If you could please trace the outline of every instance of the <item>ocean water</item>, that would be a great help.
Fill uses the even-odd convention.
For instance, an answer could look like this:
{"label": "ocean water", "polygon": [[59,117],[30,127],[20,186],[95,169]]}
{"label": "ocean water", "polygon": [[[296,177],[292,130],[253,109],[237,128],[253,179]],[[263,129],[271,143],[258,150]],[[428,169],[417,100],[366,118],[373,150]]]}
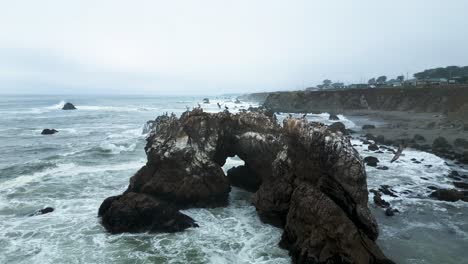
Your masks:
{"label": "ocean water", "polygon": [[[287,252],[277,247],[282,230],[260,222],[250,201],[250,193],[234,188],[230,195],[230,205],[225,208],[184,210],[199,223],[201,227],[174,234],[108,234],[100,224],[96,214],[100,204],[108,196],[119,194],[126,189],[130,178],[146,161],[144,150],[145,136],[142,131],[145,122],[165,112],[178,114],[200,103],[207,112],[219,111],[216,103],[226,104],[232,112],[256,104],[247,102],[235,104],[232,97],[210,97],[211,104],[203,104],[201,97],[74,96],[73,96],[1,96],[0,104],[0,263],[291,263]],[[369,204],[378,220],[381,234],[378,242],[386,254],[399,263],[462,263],[468,259],[468,212],[468,202],[447,203],[427,199],[428,185],[443,187],[452,186],[446,175],[452,168],[468,175],[463,169],[431,154],[408,150],[399,162],[390,165],[391,153],[371,154],[381,159],[381,164],[391,168],[386,171],[368,168],[368,188],[376,188],[385,183],[397,190],[411,190],[412,193],[395,198],[383,196],[402,212],[393,217],[386,217],[381,209]],[[56,208],[52,213],[30,217],[28,215],[47,206]],[[73,102],[79,110],[62,112],[61,106],[67,101]],[[309,120],[328,122],[328,114],[308,115]],[[39,135],[43,128],[54,128],[60,132],[54,135]],[[243,163],[238,158],[228,159],[224,169]],[[347,127],[353,128],[355,123],[341,116]],[[363,146],[356,146],[363,156],[369,155]],[[424,159],[423,164],[413,164],[411,158]],[[433,164],[430,169],[422,165]],[[362,144],[355,138],[356,145]]]}

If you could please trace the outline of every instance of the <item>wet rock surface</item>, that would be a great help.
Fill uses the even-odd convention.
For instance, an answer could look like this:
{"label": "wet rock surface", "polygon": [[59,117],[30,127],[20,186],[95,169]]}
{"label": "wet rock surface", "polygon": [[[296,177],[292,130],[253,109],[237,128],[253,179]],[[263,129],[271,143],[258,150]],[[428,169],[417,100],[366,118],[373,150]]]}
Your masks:
{"label": "wet rock surface", "polygon": [[46,214],[50,213],[54,211],[54,208],[50,207],[45,207],[45,208],[38,210],[35,212],[31,214],[28,215],[30,216],[34,216]]}
{"label": "wet rock surface", "polygon": [[66,103],[65,103],[62,109],[63,110],[75,110],[77,109],[72,103],[68,102]]}
{"label": "wet rock surface", "polygon": [[[255,111],[232,114],[227,111],[215,114],[204,113],[200,108],[185,112],[179,117],[166,115],[158,117],[147,139],[146,150],[148,161],[130,180],[130,185],[123,195],[108,198],[103,203],[99,211],[104,226],[111,232],[174,232],[197,226],[192,219],[178,211],[182,208],[224,206],[227,202],[231,184],[254,190],[252,201],[261,219],[284,229],[280,245],[289,250],[294,263],[393,263],[384,256],[375,242],[378,236],[377,223],[367,207],[368,199],[365,166],[348,139],[340,132],[333,132],[327,126],[302,119],[285,118],[282,126],[278,126],[274,112],[259,109]],[[227,158],[236,155],[245,162],[244,166],[234,168],[225,176],[222,168]]]}
{"label": "wet rock surface", "polygon": [[51,135],[57,133],[58,131],[54,129],[43,129],[41,133],[43,135]]}
{"label": "wet rock surface", "polygon": [[335,114],[331,113],[330,115],[329,113],[329,120],[339,120],[339,117]]}

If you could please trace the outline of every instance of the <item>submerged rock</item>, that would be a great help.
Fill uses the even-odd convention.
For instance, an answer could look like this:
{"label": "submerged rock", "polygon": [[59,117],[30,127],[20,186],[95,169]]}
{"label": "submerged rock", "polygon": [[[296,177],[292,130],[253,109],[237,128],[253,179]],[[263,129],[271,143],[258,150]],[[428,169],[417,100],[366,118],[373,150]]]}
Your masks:
{"label": "submerged rock", "polygon": [[331,113],[330,115],[329,113],[329,120],[340,120],[338,116],[335,114]]}
{"label": "submerged rock", "polygon": [[29,215],[30,216],[34,216],[41,215],[53,212],[54,210],[54,208],[50,207],[46,207],[44,208],[39,210]]}
{"label": "submerged rock", "polygon": [[[111,232],[167,232],[179,231],[195,225],[193,220],[177,211],[181,208],[226,206],[231,184],[255,191],[252,201],[262,221],[284,228],[280,245],[289,250],[294,263],[393,263],[384,256],[375,242],[378,236],[377,224],[368,207],[368,196],[365,167],[358,153],[352,146],[349,139],[338,133],[332,132],[327,126],[302,119],[285,118],[282,126],[277,125],[276,115],[262,109],[234,114],[226,112],[211,114],[199,109],[185,112],[179,119],[174,115],[156,118],[156,124],[147,138],[146,152],[148,161],[130,180],[130,185],[123,195],[108,198],[103,203],[99,211],[104,226]],[[221,168],[228,158],[236,155],[246,162],[244,166],[231,169],[227,178]]]}
{"label": "submerged rock", "polygon": [[365,124],[367,125],[363,125],[362,128],[363,130],[374,129],[376,128],[375,125]]}
{"label": "submerged rock", "polygon": [[58,131],[54,129],[43,129],[41,133],[43,135],[51,135],[57,133]]}
{"label": "submerged rock", "polygon": [[371,156],[369,156],[364,158],[364,162],[369,166],[376,167],[378,162],[379,162],[378,158]]}
{"label": "submerged rock", "polygon": [[391,208],[392,207],[387,208],[385,211],[385,215],[388,216],[395,216],[393,215],[397,212],[399,212],[399,210]]}
{"label": "submerged rock", "polygon": [[462,192],[455,189],[439,189],[430,194],[430,196],[439,200],[445,201],[454,202],[461,200],[467,201],[468,203],[468,198],[466,194]]}
{"label": "submerged rock", "polygon": [[63,107],[62,110],[76,110],[76,107],[71,103],[67,102]]}
{"label": "submerged rock", "polygon": [[379,150],[379,146],[376,144],[371,144],[368,146],[368,150],[372,151],[376,151]]}

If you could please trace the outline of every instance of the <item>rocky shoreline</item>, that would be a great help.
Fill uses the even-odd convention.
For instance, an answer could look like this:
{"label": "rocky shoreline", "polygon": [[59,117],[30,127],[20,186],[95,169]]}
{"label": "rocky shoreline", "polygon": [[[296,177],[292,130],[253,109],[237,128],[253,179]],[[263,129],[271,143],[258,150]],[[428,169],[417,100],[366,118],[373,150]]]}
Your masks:
{"label": "rocky shoreline", "polygon": [[438,87],[410,88],[360,89],[353,89],[329,91],[319,91],[311,92],[301,91],[262,93],[246,95],[247,98],[258,99],[268,108],[276,112],[307,113],[315,113],[328,112],[334,114],[342,114],[360,125],[371,124],[376,127],[362,130],[363,135],[368,134],[372,137],[384,139],[385,144],[398,146],[402,144],[416,149],[433,153],[439,156],[468,164],[468,86],[440,86]]}
{"label": "rocky shoreline", "polygon": [[[368,194],[365,167],[360,157],[347,136],[320,123],[309,122],[305,119],[286,118],[280,127],[273,112],[261,109],[232,114],[227,111],[215,114],[205,113],[201,108],[186,112],[179,118],[173,115],[162,115],[155,120],[145,148],[148,160],[146,165],[131,178],[129,188],[121,195],[107,198],[99,209],[99,214],[106,229],[113,233],[130,232],[174,232],[197,226],[194,220],[178,211],[185,208],[226,206],[231,184],[254,191],[252,200],[259,216],[265,222],[280,227],[284,230],[280,246],[289,250],[293,263],[393,263],[384,255],[375,242],[378,236],[377,224],[368,207]],[[244,161],[245,165],[228,171],[227,178],[221,168],[228,158],[236,155]]]}

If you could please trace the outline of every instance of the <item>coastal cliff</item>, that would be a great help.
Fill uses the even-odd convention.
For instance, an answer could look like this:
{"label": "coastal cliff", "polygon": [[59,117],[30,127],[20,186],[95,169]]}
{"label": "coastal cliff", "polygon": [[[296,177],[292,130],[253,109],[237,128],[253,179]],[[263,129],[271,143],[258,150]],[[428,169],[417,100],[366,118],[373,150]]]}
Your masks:
{"label": "coastal cliff", "polygon": [[[265,106],[275,111],[284,112],[341,112],[357,110],[390,111],[398,111],[428,113],[435,113],[456,114],[460,112],[466,112],[468,109],[468,86],[435,86],[433,87],[411,88],[405,87],[401,88],[363,89],[355,89],[324,91],[302,91],[276,92],[268,94],[263,102]],[[255,93],[250,97],[255,98]],[[261,98],[262,93],[257,97]]]}
{"label": "coastal cliff", "polygon": [[[468,163],[468,137],[468,86],[456,85],[448,86],[412,87],[361,89],[350,89],[326,91],[301,91],[279,92],[270,93],[264,100],[264,106],[276,112],[307,113],[318,113],[327,112],[335,114],[342,114],[352,120],[357,122],[363,118],[375,124],[372,130],[364,129],[362,134],[367,136],[385,138],[385,144],[398,146],[401,144],[425,151],[429,151],[443,157],[451,159],[456,159],[464,163]],[[440,142],[447,142],[441,149]]]}

